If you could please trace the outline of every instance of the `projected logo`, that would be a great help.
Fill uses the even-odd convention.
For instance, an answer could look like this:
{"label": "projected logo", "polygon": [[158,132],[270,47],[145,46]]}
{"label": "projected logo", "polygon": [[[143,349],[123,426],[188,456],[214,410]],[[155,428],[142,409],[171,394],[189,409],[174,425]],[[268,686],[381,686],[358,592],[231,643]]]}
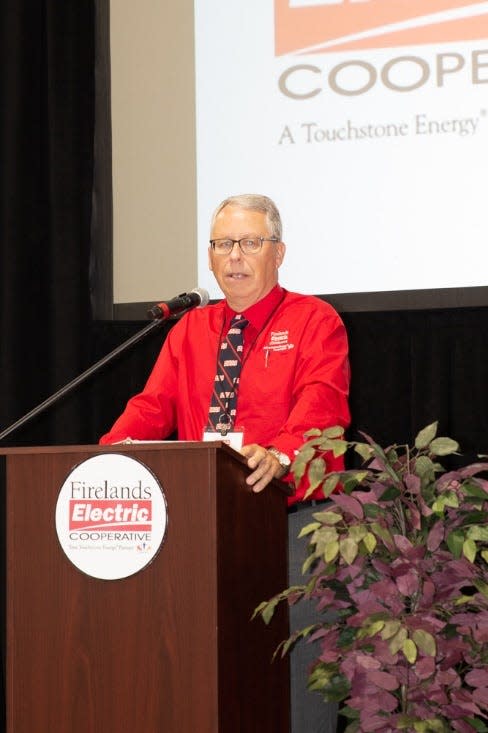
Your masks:
{"label": "projected logo", "polygon": [[275,55],[307,53],[315,54],[341,50],[381,48],[484,39],[488,38],[488,3],[474,0],[275,0]]}

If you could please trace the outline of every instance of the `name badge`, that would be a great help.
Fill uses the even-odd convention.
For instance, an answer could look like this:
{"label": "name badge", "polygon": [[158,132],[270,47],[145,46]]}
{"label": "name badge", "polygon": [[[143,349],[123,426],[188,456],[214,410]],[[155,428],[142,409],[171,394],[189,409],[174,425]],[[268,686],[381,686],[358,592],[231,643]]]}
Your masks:
{"label": "name badge", "polygon": [[230,431],[223,435],[218,432],[204,430],[203,435],[203,441],[210,442],[221,441],[229,445],[235,450],[239,452],[243,445],[244,437],[244,429],[235,429],[237,430]]}

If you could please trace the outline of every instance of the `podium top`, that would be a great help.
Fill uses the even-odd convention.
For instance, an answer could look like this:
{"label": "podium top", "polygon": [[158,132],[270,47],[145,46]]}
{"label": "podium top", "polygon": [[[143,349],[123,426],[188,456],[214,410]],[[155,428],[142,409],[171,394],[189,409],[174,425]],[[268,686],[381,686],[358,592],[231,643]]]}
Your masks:
{"label": "podium top", "polygon": [[228,450],[234,455],[238,457],[240,455],[221,440],[211,441],[175,441],[171,440],[165,441],[135,441],[131,440],[109,445],[90,444],[82,445],[57,445],[35,446],[7,447],[0,447],[0,455],[15,455],[44,453],[48,454],[53,453],[84,453],[88,452],[93,453],[116,452],[121,450],[136,451],[141,449],[148,450],[165,450],[169,448],[176,450],[188,450],[201,449],[203,446],[210,449],[221,448]]}
{"label": "podium top", "polygon": [[[234,460],[247,468],[247,459],[222,440],[210,441],[171,441],[140,441],[122,442],[110,445],[89,444],[85,445],[62,445],[46,446],[0,447],[0,456],[38,455],[83,454],[95,455],[101,453],[137,453],[151,451],[181,451],[190,452],[198,450],[218,451],[230,455]],[[294,492],[293,486],[277,479],[273,479],[270,483],[290,497]]]}

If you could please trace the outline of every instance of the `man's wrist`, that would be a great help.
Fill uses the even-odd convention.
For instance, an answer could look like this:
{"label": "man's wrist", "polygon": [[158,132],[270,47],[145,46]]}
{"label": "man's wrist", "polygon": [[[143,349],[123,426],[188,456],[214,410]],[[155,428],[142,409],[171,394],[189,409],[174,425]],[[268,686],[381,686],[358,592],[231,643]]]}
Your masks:
{"label": "man's wrist", "polygon": [[291,465],[291,460],[288,455],[282,452],[277,448],[273,446],[269,446],[267,449],[269,453],[270,453],[277,459],[282,471],[278,477],[278,478],[282,478],[289,472]]}

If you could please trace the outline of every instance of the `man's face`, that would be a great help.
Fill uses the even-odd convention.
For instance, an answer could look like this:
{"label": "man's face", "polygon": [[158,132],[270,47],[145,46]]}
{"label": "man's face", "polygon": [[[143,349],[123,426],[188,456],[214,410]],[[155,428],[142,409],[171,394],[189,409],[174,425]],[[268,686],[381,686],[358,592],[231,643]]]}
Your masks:
{"label": "man's face", "polygon": [[[257,254],[244,255],[237,243],[228,255],[218,255],[209,246],[209,266],[215,277],[231,308],[237,312],[241,312],[263,298],[274,286],[278,280],[278,270],[285,253],[285,245],[281,242],[265,241]],[[265,213],[228,205],[218,213],[211,234],[211,239],[229,238],[236,240],[246,237],[270,237],[271,233],[267,226]]]}

